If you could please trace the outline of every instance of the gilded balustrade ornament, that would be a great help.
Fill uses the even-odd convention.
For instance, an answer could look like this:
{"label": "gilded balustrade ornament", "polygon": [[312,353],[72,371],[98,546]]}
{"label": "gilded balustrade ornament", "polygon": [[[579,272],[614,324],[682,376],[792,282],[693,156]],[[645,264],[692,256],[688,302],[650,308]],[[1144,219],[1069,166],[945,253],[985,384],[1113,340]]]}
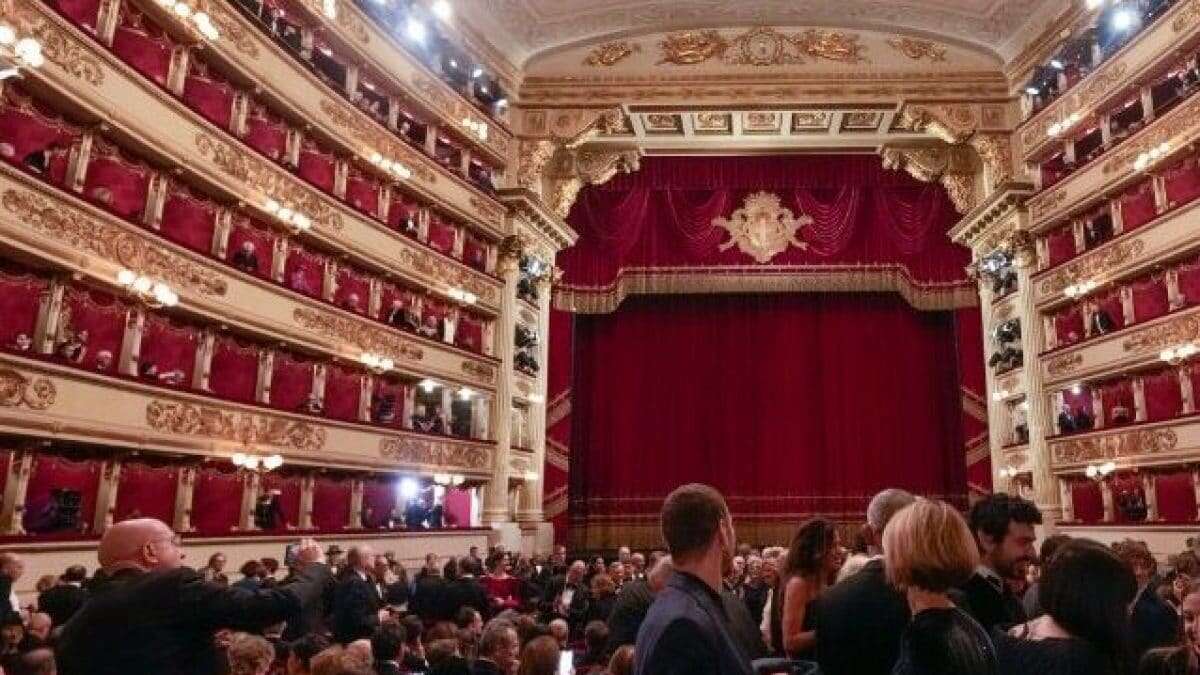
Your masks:
{"label": "gilded balustrade ornament", "polygon": [[169,401],[152,401],[146,406],[146,423],[153,429],[161,432],[193,436],[251,446],[264,445],[314,452],[325,448],[327,438],[326,429],[307,422],[262,414],[234,412],[211,406]]}
{"label": "gilded balustrade ornament", "polygon": [[1082,365],[1083,361],[1082,353],[1074,353],[1051,359],[1046,366],[1048,375],[1056,377],[1075,371]]}
{"label": "gilded balustrade ornament", "polygon": [[640,52],[641,48],[639,44],[626,41],[614,41],[599,45],[593,49],[583,61],[584,65],[595,67],[609,67],[614,65],[634,54]]}
{"label": "gilded balustrade ornament", "polygon": [[1065,189],[1059,189],[1051,192],[1044,192],[1029,200],[1028,204],[1031,218],[1035,221],[1041,219],[1047,214],[1052,212],[1063,204],[1067,198],[1067,193]]}
{"label": "gilded balustrade ornament", "polygon": [[381,439],[379,450],[380,456],[406,464],[432,468],[458,468],[472,470],[484,470],[490,467],[490,454],[487,449],[449,440],[407,437]]}
{"label": "gilded balustrade ornament", "polygon": [[233,45],[235,49],[252,60],[258,59],[259,54],[257,43],[248,31],[244,30],[239,20],[235,18],[228,8],[222,2],[213,2],[208,5],[208,13],[220,33],[222,41]]}
{"label": "gilded balustrade ornament", "polygon": [[[1169,143],[1174,148],[1181,147],[1200,127],[1200,99],[1192,99],[1182,107],[1172,111],[1149,126],[1124,144],[1103,166],[1103,172],[1105,176],[1115,173],[1121,173],[1133,169],[1138,156],[1165,143]],[[1176,138],[1185,135],[1185,140]]]}
{"label": "gilded balustrade ornament", "polygon": [[330,18],[326,12],[326,6],[329,0],[305,0],[315,16],[321,17],[328,22],[332,22],[344,29],[359,43],[365,45],[370,43],[370,36],[365,24],[352,4],[341,0],[333,0],[334,17]]}
{"label": "gilded balustrade ornament", "polygon": [[658,64],[690,65],[704,62],[714,57],[722,54],[729,48],[729,44],[717,30],[702,30],[668,34],[660,43],[662,57]]}
{"label": "gilded balustrade ornament", "polygon": [[497,227],[502,226],[508,211],[501,205],[490,200],[472,196],[469,200],[469,203],[476,211],[480,216],[480,220]]}
{"label": "gilded balustrade ornament", "polygon": [[767,192],[757,192],[746,197],[742,206],[733,212],[730,218],[720,217],[713,219],[712,224],[726,230],[731,238],[719,247],[722,252],[736,246],[740,251],[752,257],[760,264],[767,264],[776,256],[793,246],[800,249],[807,249],[807,244],[796,237],[800,228],[813,223],[811,216],[801,213],[798,217],[789,209],[782,206],[780,196]]}
{"label": "gilded balustrade ornament", "polygon": [[0,407],[18,408],[23,405],[33,410],[46,410],[55,403],[57,394],[56,386],[52,381],[46,378],[32,378],[8,367],[0,367]]}
{"label": "gilded balustrade ornament", "polygon": [[301,185],[298,179],[251,156],[246,152],[201,133],[197,133],[194,142],[201,156],[210,160],[229,176],[241,181],[280,202],[292,204],[294,209],[308,214],[314,223],[339,231],[344,227],[341,215],[335,210],[315,191]]}
{"label": "gilded balustrade ornament", "polygon": [[1169,427],[1148,430],[1123,432],[1055,442],[1050,443],[1054,463],[1070,464],[1157,454],[1173,450],[1179,441],[1176,432]]}
{"label": "gilded balustrade ornament", "polygon": [[930,40],[918,39],[907,37],[901,37],[887,40],[887,44],[911,60],[917,61],[927,58],[932,62],[946,62],[947,49]]}
{"label": "gilded balustrade ornament", "polygon": [[1139,238],[1131,241],[1121,242],[1092,253],[1086,254],[1081,259],[1068,264],[1041,283],[1040,292],[1044,295],[1050,295],[1062,292],[1070,285],[1083,280],[1096,281],[1100,277],[1131,261],[1141,254],[1145,248],[1145,242]]}
{"label": "gilded balustrade ornament", "polygon": [[1189,315],[1138,331],[1122,342],[1122,351],[1136,353],[1157,352],[1165,348],[1200,339],[1200,318],[1195,315]]}
{"label": "gilded balustrade ornament", "polygon": [[1200,23],[1200,0],[1189,0],[1179,11],[1178,16],[1172,21],[1172,30],[1176,33],[1180,33]]}
{"label": "gilded balustrade ornament", "polygon": [[360,111],[346,104],[340,104],[328,99],[322,99],[318,107],[335,126],[348,131],[350,136],[383,155],[392,159],[402,161],[414,176],[429,184],[437,184],[437,174],[427,166],[424,159],[408,146],[386,133]]}
{"label": "gilded balustrade ornament", "polygon": [[57,65],[69,74],[94,86],[98,87],[104,83],[105,71],[101,61],[93,53],[93,48],[79,42],[62,29],[30,7],[25,7],[17,11],[20,25],[40,42],[44,59]]}
{"label": "gilded balustrade ornament", "polygon": [[14,214],[26,225],[57,242],[97,256],[109,262],[164,281],[174,287],[208,296],[225,296],[228,284],[220,275],[209,269],[125,229],[65,208],[63,202],[53,202],[34,193],[8,189],[0,200],[8,211]]}
{"label": "gilded balustrade ornament", "polygon": [[496,375],[496,369],[492,366],[473,360],[464,360],[461,367],[463,372],[471,376],[490,383],[495,381]]}
{"label": "gilded balustrade ornament", "polygon": [[1090,76],[1073,97],[1074,112],[1078,112],[1083,115],[1082,108],[1089,106],[1109,93],[1121,84],[1128,70],[1127,63],[1117,61],[1106,65]]}
{"label": "gilded balustrade ornament", "polygon": [[293,319],[299,325],[335,343],[348,343],[360,350],[389,358],[398,363],[420,361],[424,356],[423,349],[414,342],[387,329],[374,327],[356,319],[340,316],[335,313],[305,308],[296,308],[293,312]]}
{"label": "gilded balustrade ornament", "polygon": [[407,270],[411,270],[449,286],[461,288],[475,294],[480,304],[495,306],[499,303],[500,287],[498,283],[470,268],[443,260],[433,253],[411,246],[404,246],[394,251],[399,266]]}
{"label": "gilded balustrade ornament", "polygon": [[963,151],[969,149],[953,144],[934,147],[900,148],[886,146],[882,153],[883,168],[891,170],[903,170],[921,182],[940,182],[945,188],[958,213],[968,213],[976,204],[976,172],[972,158]]}

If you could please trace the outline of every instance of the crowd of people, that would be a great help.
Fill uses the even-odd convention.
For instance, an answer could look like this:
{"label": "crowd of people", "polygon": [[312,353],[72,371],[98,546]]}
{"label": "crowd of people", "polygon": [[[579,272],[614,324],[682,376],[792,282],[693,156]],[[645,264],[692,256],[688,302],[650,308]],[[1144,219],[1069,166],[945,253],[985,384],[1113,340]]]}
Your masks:
{"label": "crowd of people", "polygon": [[672,493],[662,507],[661,528],[665,549],[642,554],[622,547],[614,558],[571,559],[560,545],[548,558],[522,556],[499,547],[442,560],[431,553],[411,575],[390,553],[379,554],[367,545],[322,549],[309,539],[290,549],[283,565],[272,559],[246,561],[231,576],[225,554],[213,554],[199,570],[185,565],[179,537],[166,524],[150,519],[123,520],[106,531],[98,548],[99,570],[72,565],[61,576],[39,579],[37,600],[22,607],[11,588],[25,571],[20,555],[0,552],[0,666],[7,675],[131,675],[393,675],[413,673],[456,675],[734,675],[766,673],[845,675],[1147,675],[1200,673],[1200,584],[1200,542],[1171,560],[1171,571],[1161,575],[1146,544],[1129,541],[1110,546],[1052,535],[1035,551],[1039,509],[1019,496],[992,495],[975,504],[965,516],[945,502],[923,499],[897,489],[884,490],[870,502],[865,526],[845,542],[835,523],[818,517],[799,524],[789,546],[757,548],[737,543],[734,523],[721,495],[706,485],[687,485]]}

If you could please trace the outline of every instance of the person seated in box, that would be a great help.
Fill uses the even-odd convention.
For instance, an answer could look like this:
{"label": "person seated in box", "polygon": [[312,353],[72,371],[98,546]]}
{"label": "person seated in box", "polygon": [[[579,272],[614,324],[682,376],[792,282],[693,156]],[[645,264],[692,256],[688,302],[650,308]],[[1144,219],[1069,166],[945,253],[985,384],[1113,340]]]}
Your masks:
{"label": "person seated in box", "polygon": [[179,386],[184,382],[186,375],[181,369],[174,369],[160,373],[155,363],[151,362],[144,362],[139,364],[138,371],[140,376],[169,386]]}
{"label": "person seated in box", "polygon": [[421,325],[417,329],[418,334],[433,339],[441,339],[443,333],[441,320],[433,314],[427,316]]}
{"label": "person seated in box", "polygon": [[445,432],[445,424],[439,412],[432,406],[427,404],[422,407],[422,413],[419,415],[414,415],[412,421],[415,430],[427,433],[436,433],[441,434]]}
{"label": "person seated in box", "polygon": [[289,277],[288,286],[293,290],[302,294],[312,294],[313,290],[310,285],[306,276],[301,269],[295,269]]}
{"label": "person seated in box", "polygon": [[1094,419],[1091,414],[1082,409],[1074,415],[1074,423],[1077,431],[1087,431],[1092,429],[1094,425]]}
{"label": "person seated in box", "polygon": [[113,353],[109,350],[101,350],[96,353],[95,367],[97,371],[105,371],[111,368],[113,361]]}
{"label": "person seated in box", "polygon": [[403,226],[402,234],[415,238],[418,236],[419,230],[415,218],[410,212],[406,217]]}
{"label": "person seated in box", "polygon": [[343,298],[342,305],[343,308],[349,311],[357,313],[361,313],[360,298],[358,294],[353,292],[348,294]]}
{"label": "person seated in box", "polygon": [[[39,174],[44,174],[48,167],[48,156],[46,150],[40,149],[30,152],[21,159],[20,163],[33,172]],[[0,156],[8,160],[16,159],[16,151],[15,146],[6,142],[0,143]]]}
{"label": "person seated in box", "polygon": [[418,316],[410,308],[406,307],[404,301],[400,299],[394,299],[386,317],[386,322],[390,325],[404,330],[415,331],[420,327],[420,321]]}
{"label": "person seated in box", "polygon": [[1122,404],[1116,404],[1110,410],[1110,419],[1113,424],[1123,424],[1132,421],[1132,414],[1130,409],[1126,406]]}
{"label": "person seated in box", "polygon": [[1112,234],[1112,225],[1111,220],[1107,218],[1090,220],[1084,225],[1084,232],[1085,244],[1089,249],[1111,238]]}
{"label": "person seated in box", "polygon": [[396,413],[396,398],[394,394],[381,394],[376,393],[372,398],[371,409],[372,420],[377,423],[388,424],[394,422]]}
{"label": "person seated in box", "polygon": [[253,274],[258,273],[259,265],[255,243],[250,241],[245,241],[234,254],[231,261],[234,267],[242,271]]}
{"label": "person seated in box", "polygon": [[1091,315],[1091,324],[1092,330],[1095,335],[1104,335],[1114,330],[1115,324],[1109,313],[1103,309],[1098,309]]}
{"label": "person seated in box", "polygon": [[1059,431],[1063,435],[1072,433],[1076,431],[1076,426],[1075,417],[1069,405],[1063,405],[1057,419]]}
{"label": "person seated in box", "polygon": [[323,414],[323,405],[318,395],[314,392],[309,394],[304,402],[300,405],[300,412],[306,413],[312,415],[319,415]]}
{"label": "person seated in box", "polygon": [[79,364],[83,361],[87,351],[87,345],[89,338],[89,334],[87,330],[81,330],[76,333],[68,332],[58,344],[56,348],[57,355],[72,363]]}
{"label": "person seated in box", "polygon": [[25,352],[30,350],[32,346],[32,340],[28,334],[24,333],[18,333],[14,339],[13,348],[17,351]]}

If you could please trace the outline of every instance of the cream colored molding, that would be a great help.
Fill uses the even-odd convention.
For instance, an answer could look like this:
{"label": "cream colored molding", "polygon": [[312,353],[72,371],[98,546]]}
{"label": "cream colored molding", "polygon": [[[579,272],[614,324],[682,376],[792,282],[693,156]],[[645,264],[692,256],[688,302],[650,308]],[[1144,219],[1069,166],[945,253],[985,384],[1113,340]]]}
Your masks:
{"label": "cream colored molding", "polygon": [[959,213],[967,213],[974,209],[980,197],[977,184],[978,166],[977,157],[964,146],[942,145],[909,148],[885,147],[881,153],[884,169],[903,170],[921,182],[938,182],[942,184]]}
{"label": "cream colored molding", "polygon": [[548,262],[553,260],[555,253],[571,246],[577,241],[578,235],[563,219],[559,214],[553,211],[541,200],[540,196],[528,189],[518,188],[498,191],[501,201],[507,206],[515,224],[514,231],[528,238],[536,237],[550,255],[542,254]]}
{"label": "cream colored molding", "polygon": [[381,440],[378,447],[380,456],[396,464],[398,468],[430,472],[452,470],[456,472],[482,472],[490,475],[490,470],[492,450],[483,444],[468,443],[450,439],[436,439],[424,437],[406,436],[398,438],[389,438]]}
{"label": "cream colored molding", "polygon": [[1162,423],[1134,429],[1101,430],[1064,439],[1049,439],[1048,444],[1055,470],[1082,469],[1085,465],[1108,460],[1117,462],[1119,468],[1152,466],[1158,464],[1167,464],[1195,457],[1195,453],[1200,449],[1200,422]]}

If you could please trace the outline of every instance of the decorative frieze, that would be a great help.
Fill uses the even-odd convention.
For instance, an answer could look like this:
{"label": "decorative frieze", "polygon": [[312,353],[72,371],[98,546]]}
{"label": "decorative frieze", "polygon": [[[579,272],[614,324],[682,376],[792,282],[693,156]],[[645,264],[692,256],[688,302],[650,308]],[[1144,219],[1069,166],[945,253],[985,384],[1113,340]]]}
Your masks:
{"label": "decorative frieze", "polygon": [[220,2],[213,2],[208,5],[208,13],[220,33],[222,42],[232,44],[237,51],[252,60],[258,59],[259,54],[258,45],[248,32],[244,30],[240,22],[233,17],[231,8]]}
{"label": "decorative frieze", "polygon": [[25,27],[41,44],[43,57],[71,75],[94,86],[98,87],[103,84],[105,77],[105,69],[95,54],[52,22],[30,10],[25,10],[18,13],[25,23]]}
{"label": "decorative frieze", "polygon": [[1157,454],[1170,451],[1176,447],[1178,440],[1176,432],[1170,428],[1157,428],[1148,430],[1138,430],[1091,436],[1084,438],[1054,441],[1050,444],[1053,460],[1056,464],[1071,464],[1089,462],[1100,460],[1113,460],[1127,457]]}
{"label": "decorative frieze", "polygon": [[1049,375],[1055,377],[1071,373],[1078,369],[1083,364],[1083,357],[1079,352],[1051,359],[1047,364],[1046,369]]}
{"label": "decorative frieze", "polygon": [[211,406],[181,402],[159,401],[149,402],[146,409],[146,421],[151,428],[161,432],[193,436],[246,445],[265,445],[312,452],[323,450],[326,444],[326,429],[306,422],[265,414],[235,412]]}
{"label": "decorative frieze", "polygon": [[1172,23],[1172,30],[1176,33],[1181,33],[1199,24],[1200,24],[1200,0],[1188,0]]}
{"label": "decorative frieze", "polygon": [[437,184],[437,175],[425,164],[426,160],[406,145],[396,140],[359,113],[346,105],[323,99],[319,105],[321,112],[336,126],[349,132],[350,136],[367,145],[370,149],[390,158],[399,160],[406,165],[418,179],[430,184]]}
{"label": "decorative frieze", "polygon": [[1145,249],[1145,242],[1139,239],[1121,242],[1087,255],[1055,272],[1041,282],[1040,292],[1044,297],[1062,292],[1070,285],[1081,280],[1097,280],[1097,278],[1110,273],[1140,256]]}
{"label": "decorative frieze", "polygon": [[1103,164],[1103,174],[1107,177],[1113,174],[1124,173],[1134,168],[1138,156],[1173,140],[1180,136],[1194,134],[1200,127],[1200,98],[1194,98],[1178,110],[1172,111],[1167,117],[1157,122],[1122,146]]}
{"label": "decorative frieze", "polygon": [[55,403],[57,395],[57,389],[54,383],[46,378],[32,378],[23,374],[16,370],[8,367],[0,367],[0,407],[16,408],[24,406],[34,410],[44,410],[50,407]]}
{"label": "decorative frieze", "polygon": [[1067,191],[1063,189],[1059,189],[1049,192],[1044,192],[1030,199],[1028,203],[1031,218],[1036,221],[1039,220],[1048,213],[1052,212],[1060,207],[1067,200]]}
{"label": "decorative frieze", "polygon": [[1138,331],[1122,342],[1123,352],[1143,353],[1154,352],[1186,342],[1192,341],[1200,338],[1200,318],[1193,314],[1182,317]]}
{"label": "decorative frieze", "polygon": [[398,363],[420,361],[424,358],[424,350],[414,342],[382,327],[374,327],[355,319],[340,316],[332,312],[297,307],[292,314],[297,324],[329,340],[348,343],[364,352],[368,352],[389,358]]}
{"label": "decorative frieze", "polygon": [[496,373],[496,368],[477,361],[468,360],[464,360],[462,364],[462,371],[467,374],[491,382],[495,381]]}
{"label": "decorative frieze", "polygon": [[1073,102],[1077,112],[1081,109],[1089,106],[1110,93],[1119,86],[1129,69],[1126,63],[1119,61],[1114,61],[1097,72],[1094,77],[1088,79],[1073,97]]}
{"label": "decorative frieze", "polygon": [[446,439],[412,437],[384,438],[380,443],[379,452],[382,457],[422,468],[437,469],[451,468],[473,470],[486,470],[490,468],[491,461],[490,454],[486,448]]}

